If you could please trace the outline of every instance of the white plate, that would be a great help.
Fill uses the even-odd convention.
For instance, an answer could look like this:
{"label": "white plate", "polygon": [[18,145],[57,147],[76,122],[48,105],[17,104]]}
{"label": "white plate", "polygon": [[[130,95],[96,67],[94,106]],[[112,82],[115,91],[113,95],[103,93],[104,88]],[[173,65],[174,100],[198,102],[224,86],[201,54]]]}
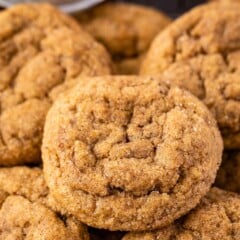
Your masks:
{"label": "white plate", "polygon": [[[72,13],[81,10],[89,8],[99,3],[105,1],[103,0],[49,0],[51,1],[46,1],[48,2],[55,5],[61,9],[63,11],[67,13]],[[0,0],[0,6],[7,7],[9,7],[13,5],[13,4],[20,3],[39,2],[47,2],[43,0]]]}

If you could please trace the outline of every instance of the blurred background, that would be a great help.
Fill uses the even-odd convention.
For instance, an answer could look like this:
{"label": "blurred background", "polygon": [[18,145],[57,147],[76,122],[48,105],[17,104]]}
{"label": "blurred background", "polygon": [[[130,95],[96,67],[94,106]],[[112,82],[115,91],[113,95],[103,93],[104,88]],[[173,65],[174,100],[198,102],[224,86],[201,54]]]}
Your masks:
{"label": "blurred background", "polygon": [[[166,13],[173,18],[175,18],[191,8],[199,4],[206,2],[206,0],[153,0],[133,0],[131,1],[126,1],[124,2],[129,2],[142,4],[155,7],[160,9]],[[72,12],[72,9],[75,9],[81,7],[85,8],[92,4],[93,0],[51,0],[48,2],[62,2],[66,3],[67,8],[63,8],[68,12]],[[15,2],[31,2],[31,0],[0,0],[0,6],[7,6]],[[73,3],[75,5],[68,7],[69,3]],[[34,0],[37,1],[43,1],[47,2],[47,0]],[[104,0],[95,0],[96,2],[100,2]],[[106,1],[112,2],[116,2],[117,0],[114,1],[108,0]]]}
{"label": "blurred background", "polygon": [[166,13],[170,16],[174,18],[180,15],[184,12],[197,5],[203,3],[207,1],[201,0],[133,0],[131,1],[124,1],[126,2],[130,2],[142,4],[155,7],[160,9]]}

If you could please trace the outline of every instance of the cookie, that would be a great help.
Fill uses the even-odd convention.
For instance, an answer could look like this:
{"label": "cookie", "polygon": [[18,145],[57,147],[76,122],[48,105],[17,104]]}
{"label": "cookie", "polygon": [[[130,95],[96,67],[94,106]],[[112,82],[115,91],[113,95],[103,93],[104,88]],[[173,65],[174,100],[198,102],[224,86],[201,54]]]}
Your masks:
{"label": "cookie", "polygon": [[[33,224],[31,231],[36,232],[37,235],[30,235],[33,233],[29,233],[29,239],[37,239],[41,236],[44,236],[44,239],[54,240],[58,237],[61,239],[84,240],[89,240],[89,235],[86,226],[71,216],[66,216],[61,210],[56,201],[53,200],[44,179],[42,169],[35,167],[36,168],[22,167],[14,167],[10,168],[0,168],[0,207],[8,197],[16,199],[18,200],[12,200],[12,204],[20,205],[16,209],[6,204],[5,209],[2,214],[9,220],[0,221],[0,239],[17,239],[21,235],[14,235],[15,231],[14,228],[20,225],[20,232],[22,225],[24,229],[24,224],[27,218]],[[33,225],[40,219],[45,216],[47,222],[43,221],[40,225]],[[17,216],[23,209],[19,208],[22,204],[26,213],[17,218]],[[38,213],[36,209],[39,207],[43,212],[35,218],[34,211]],[[41,228],[41,224],[47,224],[48,228],[45,233]],[[6,233],[8,226],[12,230]],[[9,207],[9,214],[5,213]],[[51,232],[51,228],[55,228],[53,232]],[[0,219],[2,216],[0,209]],[[58,235],[54,236],[59,231]],[[18,219],[15,222],[14,219]],[[17,196],[20,198],[15,198]],[[53,238],[53,236],[57,237]]]}
{"label": "cookie", "polygon": [[17,5],[0,13],[0,23],[2,26],[0,30],[0,73],[1,77],[0,88],[0,165],[6,166],[30,163],[35,163],[40,161],[40,148],[41,144],[43,127],[46,114],[52,103],[51,93],[57,87],[70,79],[80,75],[96,75],[109,74],[110,68],[109,57],[105,49],[80,28],[75,21],[47,4],[25,4],[23,5]]}
{"label": "cookie", "polygon": [[0,211],[0,239],[23,239],[36,240],[40,239],[51,240],[59,239],[64,240],[68,239],[71,240],[89,240],[88,234],[85,227],[81,226],[77,224],[71,219],[64,220],[58,218],[56,214],[44,206],[38,203],[33,203],[23,197],[19,196],[10,196],[5,199],[2,205]]}
{"label": "cookie", "polygon": [[78,85],[56,100],[48,114],[44,130],[43,147],[42,146],[45,179],[54,197],[65,210],[81,221],[93,227],[124,231],[154,229],[167,225],[193,208],[207,191],[214,180],[221,157],[222,147],[222,141],[214,119],[205,106],[196,98],[189,93],[174,86],[161,82],[159,78],[120,76],[108,76],[92,78],[82,78]]}
{"label": "cookie", "polygon": [[[46,206],[56,212],[61,214],[62,216],[66,216],[66,213],[52,196],[46,183],[44,178],[42,169],[38,167],[31,168],[24,166],[19,166],[21,167],[16,167],[0,168],[0,194],[2,191],[3,196],[14,195],[21,196],[27,199],[32,202],[37,202],[42,204]],[[0,198],[1,199],[1,195]]]}
{"label": "cookie", "polygon": [[239,63],[240,55],[240,31],[239,33],[240,4],[230,4],[222,2],[203,5],[195,8],[178,19],[171,25],[161,33],[154,40],[141,68],[141,74],[152,75],[161,73],[165,75],[165,79],[182,87],[190,91],[207,105],[216,118],[224,139],[225,147],[229,149],[240,148],[240,84],[239,80],[240,72],[240,67]]}
{"label": "cookie", "polygon": [[144,240],[153,240],[157,239],[166,240],[170,240],[174,239],[179,240],[195,240],[206,239],[210,240],[229,239],[240,239],[240,196],[237,194],[228,192],[215,188],[213,188],[207,196],[203,198],[200,204],[196,208],[183,218],[177,221],[173,224],[167,227],[157,231],[141,233],[130,233],[125,236],[122,240],[135,240],[139,239]]}
{"label": "cookie", "polygon": [[44,201],[45,203],[47,197],[49,193],[49,191],[44,179],[42,169],[41,169],[37,167],[31,168],[23,166],[22,167],[0,168],[0,190],[10,195],[18,195],[22,196],[26,198],[32,202],[39,201]]}
{"label": "cookie", "polygon": [[119,69],[118,67],[121,62],[133,58],[137,58],[141,55],[146,52],[149,47],[151,42],[155,36],[171,22],[170,18],[161,12],[151,8],[139,5],[126,3],[105,3],[86,11],[75,15],[77,19],[86,31],[87,31],[97,40],[105,45],[105,46],[111,54],[115,63],[116,73],[133,74],[138,72],[139,65],[133,68],[129,68],[128,65],[124,65]]}
{"label": "cookie", "polygon": [[240,153],[237,151],[233,151],[229,152],[225,152],[223,156],[223,160],[220,168],[217,174],[216,180],[215,183],[216,186],[226,190],[235,192],[240,193]]}

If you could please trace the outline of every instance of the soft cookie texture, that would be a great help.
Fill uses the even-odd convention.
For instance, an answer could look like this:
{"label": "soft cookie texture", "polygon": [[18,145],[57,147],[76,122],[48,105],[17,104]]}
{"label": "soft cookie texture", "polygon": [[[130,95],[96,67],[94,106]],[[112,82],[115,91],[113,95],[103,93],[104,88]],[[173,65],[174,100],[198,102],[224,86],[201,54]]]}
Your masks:
{"label": "soft cookie texture", "polygon": [[190,91],[204,102],[216,118],[224,139],[225,147],[229,149],[240,149],[240,66],[239,62],[240,56],[240,25],[239,21],[240,15],[240,4],[236,3],[230,3],[224,2],[203,5],[195,8],[178,19],[155,38],[141,68],[141,74],[151,75],[158,74],[164,74],[164,79],[176,84]]}
{"label": "soft cookie texture", "polygon": [[51,93],[57,87],[70,79],[80,75],[96,75],[109,74],[110,70],[109,57],[104,48],[83,31],[74,20],[47,4],[25,4],[23,5],[17,5],[0,13],[0,21],[1,25],[0,32],[0,165],[8,166],[29,163],[35,163],[40,161],[40,148],[44,123],[46,114],[52,102]]}
{"label": "soft cookie texture", "polygon": [[240,239],[240,196],[237,194],[228,192],[215,188],[213,188],[201,201],[199,205],[187,215],[173,224],[163,229],[151,232],[137,233],[128,233],[122,240],[158,240],[204,240],[202,239],[211,240],[235,240]]}
{"label": "soft cookie texture", "polygon": [[215,185],[221,188],[226,190],[235,192],[240,193],[240,152],[238,151],[231,151],[229,152],[225,152],[224,154],[222,163],[217,175],[215,183]]}
{"label": "soft cookie texture", "polygon": [[[77,240],[88,240],[89,238],[87,227],[73,217],[62,214],[61,208],[57,204],[52,198],[43,176],[42,169],[35,167],[33,168],[23,167],[0,168],[0,206],[4,204],[0,212],[0,239],[3,240],[22,239],[22,237],[35,240],[39,239],[50,240],[62,239]],[[53,208],[57,213],[57,214],[53,212]]]}
{"label": "soft cookie texture", "polygon": [[43,148],[42,146],[45,178],[53,196],[66,211],[90,226],[112,230],[150,230],[165,226],[186,213],[196,205],[209,189],[215,178],[222,154],[222,139],[211,114],[199,100],[186,91],[166,83],[158,78],[144,77],[121,77],[108,76],[92,78],[82,78],[78,85],[56,100],[47,117],[44,131]]}
{"label": "soft cookie texture", "polygon": [[93,37],[104,45],[112,55],[115,65],[115,72],[118,74],[134,74],[138,73],[142,55],[147,51],[153,38],[171,22],[171,19],[161,12],[155,9],[135,4],[123,3],[105,3],[87,11],[76,14],[77,19],[86,31],[88,31]]}
{"label": "soft cookie texture", "polygon": [[33,202],[35,201],[46,202],[46,199],[49,193],[49,191],[44,179],[42,169],[41,169],[37,167],[31,168],[23,166],[19,167],[3,168],[0,168],[0,190],[5,192],[10,195],[19,195],[24,197]]}
{"label": "soft cookie texture", "polygon": [[61,220],[57,215],[45,206],[35,202],[33,203],[23,197],[19,196],[10,196],[5,199],[2,205],[0,211],[0,239],[3,240],[23,239],[36,240],[57,240],[55,239],[64,240],[89,240],[88,234],[86,229],[83,225],[79,225],[75,220],[69,218],[65,220]]}

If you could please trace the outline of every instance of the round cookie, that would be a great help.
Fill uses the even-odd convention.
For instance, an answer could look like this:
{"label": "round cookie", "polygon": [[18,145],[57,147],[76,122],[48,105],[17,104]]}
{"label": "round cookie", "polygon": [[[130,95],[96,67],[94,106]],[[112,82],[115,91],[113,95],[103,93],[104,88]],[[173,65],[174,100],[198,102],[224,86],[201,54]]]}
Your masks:
{"label": "round cookie", "polygon": [[221,159],[222,147],[222,141],[214,119],[205,106],[196,98],[189,93],[174,86],[168,84],[158,78],[121,76],[106,76],[93,78],[82,78],[79,84],[56,101],[48,114],[45,126],[43,143],[42,147],[45,179],[54,197],[66,211],[88,225],[98,228],[126,231],[154,229],[167,225],[193,208],[206,193],[213,182]]}
{"label": "round cookie", "polygon": [[161,12],[151,8],[135,4],[123,3],[105,3],[94,8],[77,14],[76,18],[87,32],[89,32],[95,39],[104,44],[104,45],[112,55],[115,65],[115,73],[118,74],[122,73],[127,74],[131,74],[138,73],[138,69],[141,61],[135,61],[134,68],[131,63],[130,66],[124,62],[129,60],[130,61],[134,58],[136,59],[148,50],[151,42],[155,36],[171,22],[170,18]]}
{"label": "round cookie", "polygon": [[178,19],[155,38],[145,59],[141,68],[141,74],[146,75],[163,74],[165,79],[182,87],[190,91],[207,105],[216,118],[224,139],[225,147],[229,149],[240,148],[240,83],[239,79],[240,73],[240,67],[239,63],[240,55],[240,31],[239,33],[240,3],[230,4],[222,2],[203,5],[195,8]]}
{"label": "round cookie", "polygon": [[178,220],[173,224],[163,229],[151,232],[139,233],[129,233],[125,236],[124,236],[123,240],[157,240],[155,239],[164,240],[198,240],[202,239],[213,240],[218,240],[222,239],[227,240],[232,240],[239,239],[240,235],[240,197],[238,194],[227,192],[213,187],[207,196],[203,198],[200,204],[193,210],[189,214]]}
{"label": "round cookie", "polygon": [[240,193],[240,153],[237,151],[234,151],[230,152],[225,152],[223,156],[223,160],[217,175],[215,183],[216,186],[226,190],[235,192]]}
{"label": "round cookie", "polygon": [[44,206],[38,203],[33,203],[23,197],[19,196],[10,196],[5,199],[2,205],[0,211],[0,239],[23,239],[36,240],[40,239],[49,240],[53,240],[57,239],[64,240],[68,239],[71,240],[89,240],[88,234],[86,228],[82,225],[77,224],[74,219],[66,219],[66,221],[59,219],[56,214]]}
{"label": "round cookie", "polygon": [[109,74],[110,70],[109,56],[103,47],[94,40],[77,25],[74,20],[47,4],[25,4],[23,5],[17,5],[0,13],[0,23],[2,27],[0,29],[0,74],[1,78],[0,85],[0,164],[5,166],[39,162],[40,160],[40,148],[42,137],[42,132],[46,114],[52,102],[51,93],[58,86],[72,78],[82,75],[96,75]]}

